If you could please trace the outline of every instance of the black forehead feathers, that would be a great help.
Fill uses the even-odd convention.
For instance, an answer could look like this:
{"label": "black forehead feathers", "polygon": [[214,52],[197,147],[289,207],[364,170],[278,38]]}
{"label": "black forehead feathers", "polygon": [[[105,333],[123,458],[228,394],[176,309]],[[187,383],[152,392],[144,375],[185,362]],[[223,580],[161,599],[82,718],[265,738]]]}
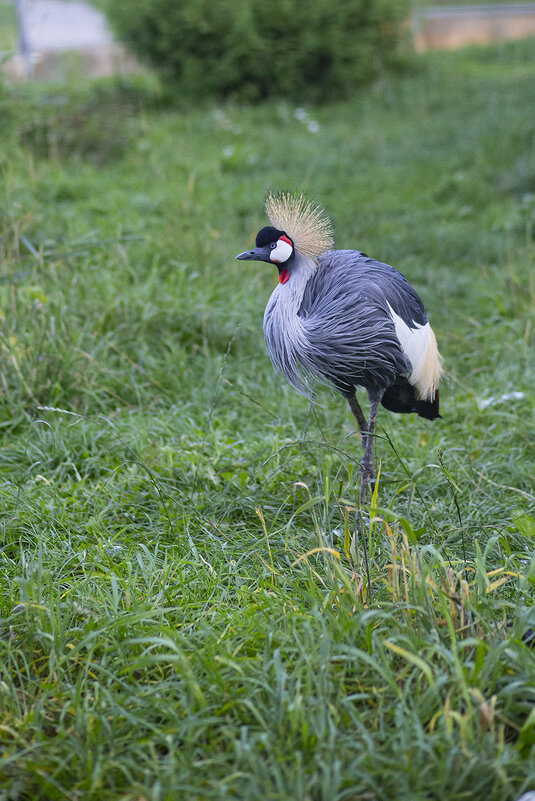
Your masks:
{"label": "black forehead feathers", "polygon": [[266,226],[259,231],[256,237],[256,247],[263,247],[269,244],[278,240],[280,236],[285,235],[285,231],[279,230],[272,226]]}

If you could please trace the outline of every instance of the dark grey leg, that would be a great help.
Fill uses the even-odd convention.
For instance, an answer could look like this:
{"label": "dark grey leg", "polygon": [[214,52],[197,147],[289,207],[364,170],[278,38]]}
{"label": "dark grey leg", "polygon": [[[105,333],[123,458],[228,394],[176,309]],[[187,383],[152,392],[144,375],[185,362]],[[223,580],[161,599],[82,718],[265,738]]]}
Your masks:
{"label": "dark grey leg", "polygon": [[363,448],[365,448],[366,444],[368,429],[367,421],[355,395],[352,395],[347,398],[349,406],[357,421],[360,431]]}
{"label": "dark grey leg", "polygon": [[360,465],[361,473],[361,486],[360,499],[361,505],[365,503],[366,491],[370,481],[373,476],[373,451],[374,437],[376,424],[377,412],[379,401],[370,399],[369,419],[364,446],[364,454]]}

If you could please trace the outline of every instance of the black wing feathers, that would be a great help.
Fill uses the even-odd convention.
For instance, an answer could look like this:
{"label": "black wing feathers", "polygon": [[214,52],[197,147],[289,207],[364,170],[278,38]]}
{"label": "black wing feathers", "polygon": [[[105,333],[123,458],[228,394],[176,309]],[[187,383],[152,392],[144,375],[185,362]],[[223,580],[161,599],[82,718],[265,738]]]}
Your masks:
{"label": "black wing feathers", "polygon": [[418,399],[414,388],[404,376],[398,376],[393,384],[386,389],[381,399],[381,403],[387,410],[398,413],[415,413],[424,418],[431,420],[440,417],[439,410],[439,391],[437,390],[433,399],[426,401]]}

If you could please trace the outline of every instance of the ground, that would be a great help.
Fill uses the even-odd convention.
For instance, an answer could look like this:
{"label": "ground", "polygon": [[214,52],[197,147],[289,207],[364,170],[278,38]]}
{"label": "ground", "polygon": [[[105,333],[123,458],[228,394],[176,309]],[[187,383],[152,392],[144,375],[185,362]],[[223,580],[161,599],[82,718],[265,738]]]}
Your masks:
{"label": "ground", "polygon": [[[418,59],[405,73],[382,80],[345,103],[298,109],[282,101],[253,108],[229,106],[194,110],[173,106],[153,78],[65,86],[0,93],[2,383],[0,470],[2,475],[0,693],[2,709],[0,772],[5,799],[343,799],[481,799],[512,801],[534,784],[534,652],[525,636],[535,623],[533,609],[535,510],[533,369],[535,290],[534,41]],[[268,266],[234,261],[265,223],[261,204],[268,189],[301,189],[322,202],[335,220],[338,247],[356,247],[401,269],[425,300],[445,361],[441,421],[380,413],[376,455],[380,483],[362,511],[365,531],[358,537],[355,516],[360,445],[347,404],[326,392],[313,407],[273,373],[261,337],[262,310],[277,277]]]}

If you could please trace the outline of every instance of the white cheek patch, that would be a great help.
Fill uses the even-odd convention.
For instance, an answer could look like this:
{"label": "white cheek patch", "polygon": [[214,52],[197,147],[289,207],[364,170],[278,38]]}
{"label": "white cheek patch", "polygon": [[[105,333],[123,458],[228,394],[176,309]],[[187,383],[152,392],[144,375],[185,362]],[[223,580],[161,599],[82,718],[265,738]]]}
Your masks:
{"label": "white cheek patch", "polygon": [[277,246],[271,251],[270,256],[270,261],[277,263],[283,263],[287,261],[291,256],[293,251],[293,247],[287,242],[280,238],[277,242]]}

